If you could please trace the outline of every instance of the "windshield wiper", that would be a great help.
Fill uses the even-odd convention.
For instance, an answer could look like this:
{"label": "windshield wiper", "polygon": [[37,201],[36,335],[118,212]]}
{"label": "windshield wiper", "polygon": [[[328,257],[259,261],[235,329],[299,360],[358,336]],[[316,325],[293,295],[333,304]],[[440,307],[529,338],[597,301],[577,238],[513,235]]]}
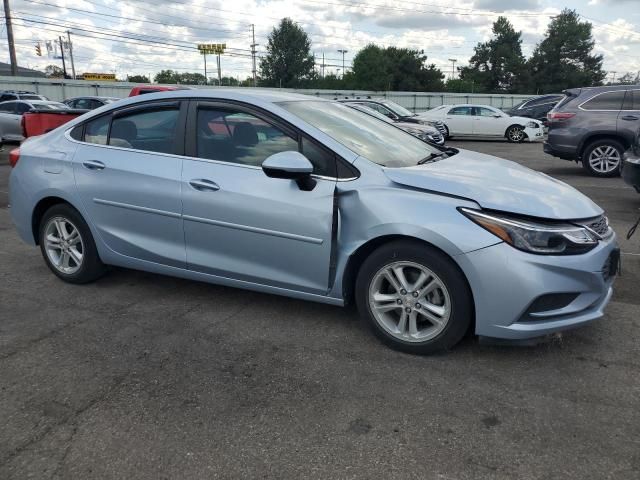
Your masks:
{"label": "windshield wiper", "polygon": [[435,153],[432,153],[426,157],[418,161],[417,165],[427,164],[425,163],[433,162],[437,159],[441,157],[445,157],[447,158],[458,153],[457,149],[450,148],[443,151]]}

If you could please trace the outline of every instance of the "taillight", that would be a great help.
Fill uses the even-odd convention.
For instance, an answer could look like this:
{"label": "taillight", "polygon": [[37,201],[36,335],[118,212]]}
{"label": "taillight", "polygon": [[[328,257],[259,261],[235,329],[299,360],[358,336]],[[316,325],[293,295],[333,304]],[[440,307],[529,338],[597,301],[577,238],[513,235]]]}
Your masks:
{"label": "taillight", "polygon": [[18,162],[20,155],[20,149],[18,148],[14,148],[16,149],[11,150],[9,154],[9,163],[12,168],[14,168]]}
{"label": "taillight", "polygon": [[550,122],[559,121],[563,121],[571,118],[575,116],[576,115],[575,113],[563,112],[550,112],[547,114],[547,118]]}

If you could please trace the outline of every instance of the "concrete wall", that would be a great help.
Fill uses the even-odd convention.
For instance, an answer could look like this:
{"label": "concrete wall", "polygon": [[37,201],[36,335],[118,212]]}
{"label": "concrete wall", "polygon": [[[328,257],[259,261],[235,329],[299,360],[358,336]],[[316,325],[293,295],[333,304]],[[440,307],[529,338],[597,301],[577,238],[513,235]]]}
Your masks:
{"label": "concrete wall", "polygon": [[[385,97],[415,112],[423,111],[444,104],[467,103],[474,103],[490,105],[503,109],[509,108],[532,95],[502,95],[480,94],[464,94],[431,92],[385,92],[342,90],[284,89],[284,90],[327,98],[337,98],[357,96]],[[23,90],[32,91],[46,96],[52,100],[60,101],[71,97],[93,95],[117,97],[127,97],[131,88],[137,84],[122,82],[97,82],[78,80],[46,79],[23,77],[2,76],[0,80],[0,90]],[[194,88],[220,88],[208,86],[194,86]],[[223,87],[227,88],[244,88],[242,87]]]}

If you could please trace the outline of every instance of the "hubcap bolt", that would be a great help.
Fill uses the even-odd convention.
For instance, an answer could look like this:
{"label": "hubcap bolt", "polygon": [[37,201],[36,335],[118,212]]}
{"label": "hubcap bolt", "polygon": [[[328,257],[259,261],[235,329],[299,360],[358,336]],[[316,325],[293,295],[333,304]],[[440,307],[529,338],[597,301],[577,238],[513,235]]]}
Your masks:
{"label": "hubcap bolt", "polygon": [[412,295],[414,296],[412,297],[418,297],[419,293],[416,291],[414,291]]}
{"label": "hubcap bolt", "polygon": [[416,309],[420,309],[421,307],[422,306],[418,303],[416,303],[415,306]]}
{"label": "hubcap bolt", "polygon": [[397,304],[400,305],[403,303],[401,299],[397,299]]}
{"label": "hubcap bolt", "polygon": [[406,295],[407,293],[408,292],[404,289],[402,289],[400,293],[403,295]]}
{"label": "hubcap bolt", "polygon": [[412,308],[408,307],[404,310],[408,313],[411,313],[411,309]]}

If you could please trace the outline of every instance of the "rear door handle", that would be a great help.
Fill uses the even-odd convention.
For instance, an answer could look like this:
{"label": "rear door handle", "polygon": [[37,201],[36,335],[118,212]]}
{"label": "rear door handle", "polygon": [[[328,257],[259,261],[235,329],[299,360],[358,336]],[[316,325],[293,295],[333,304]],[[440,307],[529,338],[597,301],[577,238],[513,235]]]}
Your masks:
{"label": "rear door handle", "polygon": [[626,115],[621,117],[623,120],[632,121],[640,119],[640,117],[632,115]]}
{"label": "rear door handle", "polygon": [[194,179],[188,182],[191,186],[193,188],[200,191],[216,191],[221,188],[214,182],[210,180],[204,179]]}
{"label": "rear door handle", "polygon": [[99,161],[93,160],[90,160],[83,162],[83,166],[88,169],[93,170],[102,170],[105,168],[105,164]]}

